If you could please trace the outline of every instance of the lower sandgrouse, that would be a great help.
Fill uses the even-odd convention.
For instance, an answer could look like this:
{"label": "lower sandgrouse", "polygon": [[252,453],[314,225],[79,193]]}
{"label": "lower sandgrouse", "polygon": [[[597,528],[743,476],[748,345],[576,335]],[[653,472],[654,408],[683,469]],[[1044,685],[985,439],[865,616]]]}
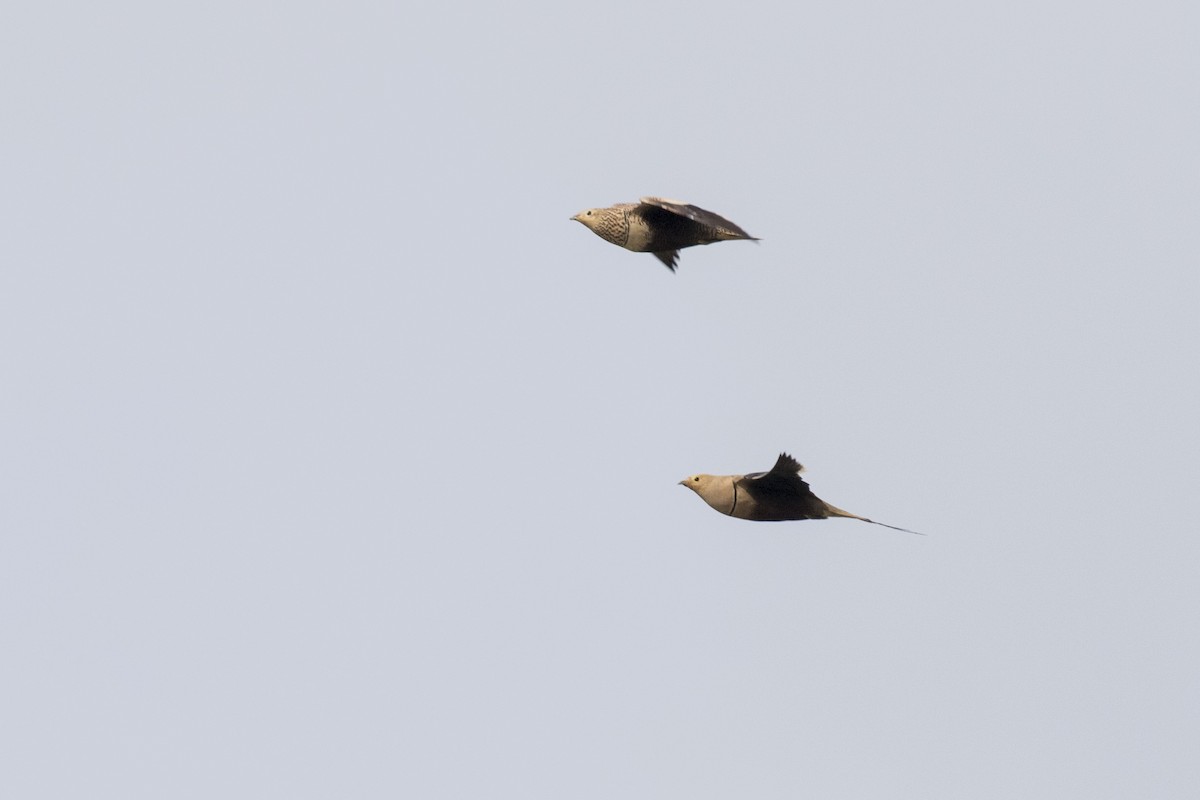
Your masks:
{"label": "lower sandgrouse", "polygon": [[731,221],[699,207],[678,201],[654,197],[644,197],[637,203],[623,203],[604,208],[596,208],[583,211],[570,218],[583,224],[603,239],[626,249],[637,252],[651,252],[670,269],[675,271],[681,248],[729,240],[757,240]]}

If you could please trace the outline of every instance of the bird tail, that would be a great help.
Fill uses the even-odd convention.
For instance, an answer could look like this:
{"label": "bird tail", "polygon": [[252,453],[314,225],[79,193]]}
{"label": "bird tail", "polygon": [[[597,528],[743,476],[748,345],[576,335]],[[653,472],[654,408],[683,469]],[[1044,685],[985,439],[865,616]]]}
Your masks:
{"label": "bird tail", "polygon": [[912,534],[925,536],[925,534],[872,520],[843,510],[835,507],[825,502],[827,514],[832,517],[840,517],[854,519],[900,531]]}

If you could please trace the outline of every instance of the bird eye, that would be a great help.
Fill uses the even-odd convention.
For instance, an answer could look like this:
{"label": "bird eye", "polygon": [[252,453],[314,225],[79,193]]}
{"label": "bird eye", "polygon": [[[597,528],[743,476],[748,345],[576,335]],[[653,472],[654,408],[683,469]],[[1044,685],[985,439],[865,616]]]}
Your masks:
{"label": "bird eye", "polygon": [[592,214],[592,212],[591,211],[587,211],[586,214],[587,216],[591,216]]}
{"label": "bird eye", "polygon": [[692,478],[694,482],[699,482],[699,477],[697,476]]}

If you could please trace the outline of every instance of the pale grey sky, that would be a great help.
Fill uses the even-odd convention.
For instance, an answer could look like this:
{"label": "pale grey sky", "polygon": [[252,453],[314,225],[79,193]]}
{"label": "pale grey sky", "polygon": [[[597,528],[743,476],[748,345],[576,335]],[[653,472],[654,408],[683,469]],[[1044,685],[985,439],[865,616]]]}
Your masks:
{"label": "pale grey sky", "polygon": [[[146,3],[14,5],[0,18],[0,620],[0,796],[19,798],[1062,798],[1195,797],[1200,790],[1200,545],[1193,507],[1200,475],[1200,225],[1200,13],[1194,3],[708,3],[459,5],[246,2],[183,8]],[[727,216],[764,241],[689,249],[674,276],[650,256],[615,249],[567,218],[579,210],[648,194],[682,198]],[[848,520],[755,524],[720,516],[675,483],[689,473],[766,470],[782,449],[797,456],[818,496],[853,512],[930,534],[923,539]]]}

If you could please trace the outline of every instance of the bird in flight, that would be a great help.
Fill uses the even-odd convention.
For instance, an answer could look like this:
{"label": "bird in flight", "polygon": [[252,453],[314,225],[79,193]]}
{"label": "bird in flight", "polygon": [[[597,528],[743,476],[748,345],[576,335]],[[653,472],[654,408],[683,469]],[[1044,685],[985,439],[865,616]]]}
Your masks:
{"label": "bird in flight", "polygon": [[704,474],[693,475],[679,482],[700,496],[711,507],[724,514],[743,519],[761,521],[775,521],[817,519],[840,517],[855,519],[900,531],[922,535],[918,532],[882,523],[844,511],[817,498],[799,474],[805,468],[788,454],[782,453],[770,471],[740,475],[717,476]]}
{"label": "bird in flight", "polygon": [[678,251],[682,248],[730,240],[758,240],[730,221],[712,212],[681,201],[655,197],[642,197],[638,203],[623,203],[604,208],[588,209],[577,214],[570,219],[580,222],[606,241],[635,252],[650,252],[671,270],[675,271],[679,256]]}

